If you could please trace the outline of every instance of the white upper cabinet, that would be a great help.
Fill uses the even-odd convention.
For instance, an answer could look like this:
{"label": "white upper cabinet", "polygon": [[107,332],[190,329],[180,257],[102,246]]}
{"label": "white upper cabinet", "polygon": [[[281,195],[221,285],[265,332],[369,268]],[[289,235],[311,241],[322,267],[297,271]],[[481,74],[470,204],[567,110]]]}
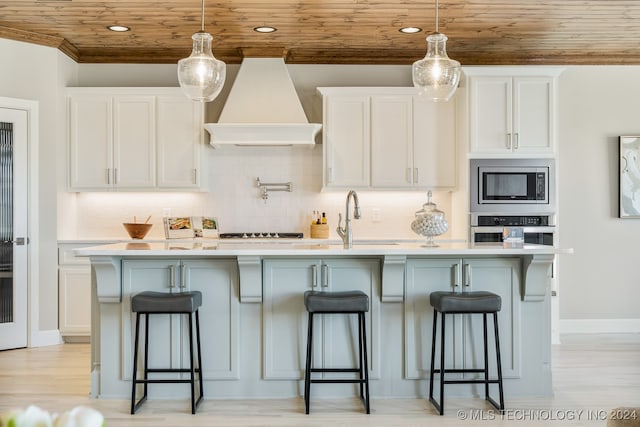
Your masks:
{"label": "white upper cabinet", "polygon": [[349,95],[349,91],[342,94],[336,94],[325,98],[323,119],[324,185],[328,187],[368,187],[370,183],[370,122],[369,95]]}
{"label": "white upper cabinet", "polygon": [[469,84],[469,123],[470,153],[476,157],[500,154],[523,156],[553,156],[555,151],[555,112],[556,97],[555,90],[557,77],[560,71],[554,68],[532,68],[519,67],[517,71],[512,71],[508,68],[495,67],[489,71],[465,70]]}
{"label": "white upper cabinet", "polygon": [[155,186],[155,99],[151,96],[113,96],[114,110],[113,157],[113,185],[119,188],[151,188]]}
{"label": "white upper cabinet", "polygon": [[178,88],[68,88],[69,190],[74,191],[129,190],[201,189],[201,168],[200,151],[202,143],[203,109],[202,104],[189,101]]}
{"label": "white upper cabinet", "polygon": [[432,188],[451,189],[456,187],[456,148],[457,144],[456,127],[456,111],[457,99],[455,95],[449,102],[434,102],[422,100],[418,97],[413,97],[413,186],[421,188]]}
{"label": "white upper cabinet", "polygon": [[157,98],[157,184],[159,188],[191,188],[195,189],[200,188],[203,172],[200,159],[202,142],[202,132],[203,122],[202,103],[194,102],[184,96],[163,96]]}
{"label": "white upper cabinet", "polygon": [[69,126],[68,130],[69,150],[69,183],[71,188],[78,189],[108,189],[112,187],[113,148],[112,141],[113,126],[112,103],[110,96],[95,94],[87,94],[82,96],[72,96],[69,100]]}
{"label": "white upper cabinet", "polygon": [[413,129],[412,96],[403,95],[396,96],[372,96],[371,101],[371,185],[376,188],[387,187],[411,187],[413,183]]}
{"label": "white upper cabinet", "polygon": [[323,97],[324,113],[323,127],[324,159],[324,188],[400,189],[455,188],[455,148],[456,144],[455,119],[455,101],[439,104],[419,99],[414,88],[318,88]]}

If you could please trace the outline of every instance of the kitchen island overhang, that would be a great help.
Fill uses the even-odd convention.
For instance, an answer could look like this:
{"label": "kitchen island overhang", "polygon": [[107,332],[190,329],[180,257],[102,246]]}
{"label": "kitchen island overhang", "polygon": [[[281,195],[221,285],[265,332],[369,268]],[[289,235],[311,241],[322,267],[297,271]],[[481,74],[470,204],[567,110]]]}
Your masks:
{"label": "kitchen island overhang", "polygon": [[[216,312],[225,312],[223,361],[217,362],[213,342],[207,343],[210,363],[222,363],[208,372],[205,358],[205,392],[208,397],[287,397],[300,395],[299,385],[302,375],[297,347],[304,344],[299,327],[290,326],[304,323],[300,297],[309,288],[344,289],[358,285],[372,297],[371,329],[373,357],[379,360],[371,366],[373,396],[385,397],[424,396],[424,387],[415,387],[415,381],[428,382],[424,354],[429,354],[430,340],[425,335],[432,312],[426,298],[431,291],[446,289],[457,291],[485,289],[498,290],[507,301],[502,328],[513,337],[500,347],[509,345],[505,381],[507,395],[551,395],[550,278],[555,257],[572,251],[537,245],[469,245],[461,243],[443,244],[436,248],[425,248],[420,243],[364,242],[348,250],[339,245],[312,242],[278,243],[230,243],[204,240],[200,241],[119,243],[75,250],[77,255],[90,257],[94,273],[92,313],[92,392],[93,396],[124,398],[130,393],[130,312],[129,300],[132,294],[146,289],[145,280],[153,290],[177,291],[193,287],[213,293],[220,291],[204,277],[218,278],[228,288],[222,298],[209,299]],[[459,331],[452,348],[458,363],[466,363],[475,358],[475,346],[467,342],[476,333],[471,320],[459,322]],[[230,395],[222,394],[215,384],[219,380],[231,380]],[[156,397],[171,397],[173,392],[162,389]],[[472,393],[473,387],[459,387],[461,393]],[[209,311],[205,294],[203,313]]]}

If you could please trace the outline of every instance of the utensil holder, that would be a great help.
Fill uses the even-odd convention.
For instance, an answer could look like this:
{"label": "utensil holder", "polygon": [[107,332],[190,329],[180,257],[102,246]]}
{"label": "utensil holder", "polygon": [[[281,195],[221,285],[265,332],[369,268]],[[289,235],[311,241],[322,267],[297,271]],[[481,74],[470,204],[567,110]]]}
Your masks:
{"label": "utensil holder", "polygon": [[329,237],[329,225],[327,224],[311,224],[310,227],[310,238],[324,239],[328,239]]}

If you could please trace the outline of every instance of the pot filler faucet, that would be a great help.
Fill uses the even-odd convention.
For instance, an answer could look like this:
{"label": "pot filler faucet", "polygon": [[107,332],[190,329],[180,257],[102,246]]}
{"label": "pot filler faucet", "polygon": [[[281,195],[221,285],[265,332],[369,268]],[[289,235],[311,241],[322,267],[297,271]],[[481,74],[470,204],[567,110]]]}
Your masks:
{"label": "pot filler faucet", "polygon": [[341,227],[342,219],[342,215],[343,214],[339,213],[339,221],[338,226],[336,230],[338,234],[342,239],[344,248],[348,249],[352,248],[353,242],[353,237],[352,233],[350,216],[349,215],[350,199],[353,198],[354,202],[354,219],[360,219],[361,213],[357,193],[352,189],[348,194],[346,200],[346,219],[344,228]]}

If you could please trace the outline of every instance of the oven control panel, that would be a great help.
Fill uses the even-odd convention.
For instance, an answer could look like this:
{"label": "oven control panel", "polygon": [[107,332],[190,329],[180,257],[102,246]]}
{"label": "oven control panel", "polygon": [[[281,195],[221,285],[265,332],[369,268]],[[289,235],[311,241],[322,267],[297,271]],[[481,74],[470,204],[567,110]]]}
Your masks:
{"label": "oven control panel", "polygon": [[479,215],[476,217],[477,223],[472,225],[477,226],[523,226],[521,227],[530,226],[550,226],[549,215],[533,216],[511,216],[489,215]]}

